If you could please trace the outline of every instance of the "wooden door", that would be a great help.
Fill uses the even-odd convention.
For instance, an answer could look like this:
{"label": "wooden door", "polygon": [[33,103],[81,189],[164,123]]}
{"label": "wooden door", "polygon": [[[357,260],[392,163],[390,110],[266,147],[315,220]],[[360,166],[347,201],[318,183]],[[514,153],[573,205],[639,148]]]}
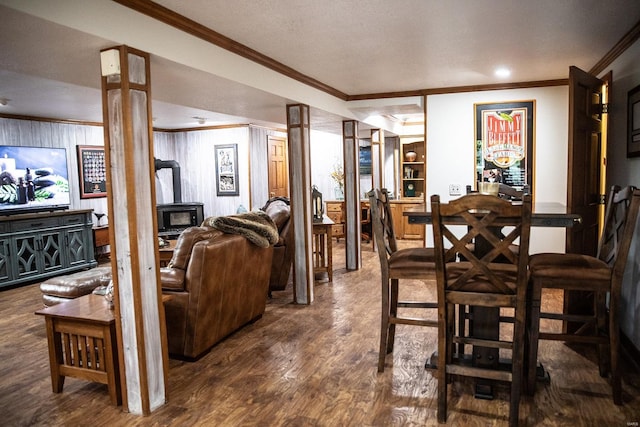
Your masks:
{"label": "wooden door", "polygon": [[605,82],[575,67],[570,67],[569,90],[569,132],[567,205],[568,211],[582,216],[582,224],[567,229],[566,248],[567,253],[579,253],[595,256],[598,242],[601,204],[603,200],[604,153],[607,132],[603,127],[603,105],[607,95]]}
{"label": "wooden door", "polygon": [[272,136],[268,136],[268,184],[269,198],[278,196],[285,197],[289,197],[288,159],[287,156],[287,144],[286,139]]}
{"label": "wooden door", "polygon": [[[606,104],[611,82],[611,75],[604,81],[575,67],[570,67],[569,90],[569,134],[567,204],[568,212],[576,213],[582,216],[582,223],[566,230],[566,252],[592,255],[596,255],[603,209],[605,178],[604,159],[606,148]],[[565,292],[564,305],[564,313],[581,314],[592,312],[592,294],[584,292]],[[564,333],[575,331],[579,325],[571,322],[563,324]]]}

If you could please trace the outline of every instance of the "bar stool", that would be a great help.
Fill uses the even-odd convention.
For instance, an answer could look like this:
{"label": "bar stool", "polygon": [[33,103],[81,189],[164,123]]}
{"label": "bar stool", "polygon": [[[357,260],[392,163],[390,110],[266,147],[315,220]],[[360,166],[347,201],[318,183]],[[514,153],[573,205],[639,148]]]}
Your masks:
{"label": "bar stool", "polygon": [[[539,340],[555,340],[598,344],[598,354],[600,375],[605,376],[608,370],[604,348],[609,347],[611,378],[614,404],[622,405],[622,390],[619,363],[619,311],[622,280],[633,235],[635,230],[640,204],[640,191],[632,187],[621,188],[614,185],[609,192],[603,233],[600,239],[596,257],[578,254],[545,253],[533,255],[530,260],[530,278],[529,285],[531,297],[530,311],[527,325],[529,349],[526,363],[527,371],[526,389],[530,395],[535,392],[538,346]],[[594,292],[594,313],[590,315],[581,315],[561,313],[541,313],[541,294],[543,288]],[[540,330],[540,318],[577,322],[583,324],[574,334],[544,332]],[[608,320],[606,301],[609,295]]]}
{"label": "bar stool", "polygon": [[389,204],[388,192],[385,188],[371,190],[368,194],[370,201],[371,219],[374,237],[380,259],[382,288],[382,303],[381,326],[378,372],[383,372],[386,355],[393,352],[395,333],[395,325],[400,324],[418,326],[437,327],[438,321],[425,318],[404,317],[398,312],[398,308],[421,308],[433,310],[437,309],[437,302],[417,301],[399,301],[399,279],[417,279],[422,280],[435,277],[434,252],[432,248],[412,248],[398,249],[393,228],[393,221]]}

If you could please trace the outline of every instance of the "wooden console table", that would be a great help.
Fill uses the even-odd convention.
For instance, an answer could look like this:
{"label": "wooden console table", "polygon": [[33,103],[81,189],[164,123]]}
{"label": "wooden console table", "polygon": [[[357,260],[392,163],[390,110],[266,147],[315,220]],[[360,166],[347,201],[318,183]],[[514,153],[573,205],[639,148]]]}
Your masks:
{"label": "wooden console table", "polygon": [[45,316],[47,333],[52,387],[54,393],[62,393],[65,377],[69,376],[100,383],[107,384],[111,401],[116,406],[121,404],[122,398],[118,364],[114,311],[110,309],[108,303],[103,296],[89,294],[64,303],[39,310],[35,314]]}
{"label": "wooden console table", "polygon": [[332,228],[334,224],[332,220],[325,216],[321,222],[313,222],[313,253],[314,275],[322,272],[326,272],[328,276],[328,281],[332,283]]}

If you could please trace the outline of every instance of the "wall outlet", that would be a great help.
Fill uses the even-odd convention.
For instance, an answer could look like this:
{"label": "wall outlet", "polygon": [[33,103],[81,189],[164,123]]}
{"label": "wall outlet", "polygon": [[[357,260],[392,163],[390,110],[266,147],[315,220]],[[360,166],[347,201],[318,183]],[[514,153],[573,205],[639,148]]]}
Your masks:
{"label": "wall outlet", "polygon": [[462,186],[458,184],[450,184],[449,187],[449,195],[452,196],[458,196],[462,195]]}

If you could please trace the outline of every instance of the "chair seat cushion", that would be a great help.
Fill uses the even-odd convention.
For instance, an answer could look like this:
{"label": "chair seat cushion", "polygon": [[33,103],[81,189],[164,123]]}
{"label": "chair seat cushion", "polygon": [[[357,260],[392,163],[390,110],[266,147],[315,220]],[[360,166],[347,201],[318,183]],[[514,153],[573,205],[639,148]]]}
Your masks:
{"label": "chair seat cushion", "polygon": [[594,257],[580,254],[544,253],[531,255],[529,262],[530,271],[533,278],[547,278],[557,280],[584,281],[609,281],[611,276],[611,269],[606,263]]}
{"label": "chair seat cushion", "polygon": [[398,250],[389,257],[389,269],[398,272],[416,272],[435,271],[435,254],[433,248],[407,248]]}

